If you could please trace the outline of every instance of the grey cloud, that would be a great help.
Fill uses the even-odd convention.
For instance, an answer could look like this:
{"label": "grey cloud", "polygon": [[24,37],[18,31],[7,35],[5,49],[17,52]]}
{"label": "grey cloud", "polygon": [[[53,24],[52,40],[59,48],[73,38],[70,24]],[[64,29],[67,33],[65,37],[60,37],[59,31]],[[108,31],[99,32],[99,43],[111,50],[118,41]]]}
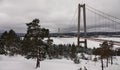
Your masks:
{"label": "grey cloud", "polygon": [[[49,28],[51,32],[57,32],[57,29],[60,28],[61,28],[61,32],[72,32],[77,30],[77,13],[73,20],[75,21],[71,22],[71,18],[72,19],[75,12],[76,9],[77,11],[77,6],[80,1],[81,4],[81,0],[0,0],[0,30],[7,30],[12,29],[12,28],[18,32],[26,32],[26,28],[27,30],[25,23],[31,22],[34,18],[38,18],[40,19],[40,23],[42,27],[44,27]],[[115,7],[118,7],[119,5],[120,0],[98,0],[100,1],[92,0],[84,0],[86,4],[91,5],[91,6],[96,8],[100,10],[115,16],[120,17],[120,13],[119,15],[120,10]],[[92,28],[94,25],[90,26],[87,28]],[[103,27],[100,25],[98,25],[98,27]],[[103,6],[104,4],[104,8]],[[88,24],[89,26],[89,23]]]}

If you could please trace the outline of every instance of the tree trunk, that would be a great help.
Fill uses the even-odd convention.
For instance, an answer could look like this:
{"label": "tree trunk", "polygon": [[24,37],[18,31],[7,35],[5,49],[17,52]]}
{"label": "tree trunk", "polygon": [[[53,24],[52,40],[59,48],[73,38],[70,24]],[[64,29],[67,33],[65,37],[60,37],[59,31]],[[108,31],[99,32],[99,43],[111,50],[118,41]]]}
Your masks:
{"label": "tree trunk", "polygon": [[40,67],[40,62],[39,58],[37,58],[36,67],[36,68]]}
{"label": "tree trunk", "polygon": [[111,55],[111,66],[113,63],[113,57]]}
{"label": "tree trunk", "polygon": [[101,66],[102,70],[104,70],[103,59],[101,56]]}
{"label": "tree trunk", "polygon": [[105,59],[107,60],[106,65],[107,68],[108,66],[108,57]]}
{"label": "tree trunk", "polygon": [[40,48],[38,47],[37,53],[37,57],[36,68],[40,67],[40,57],[39,59],[40,55]]}

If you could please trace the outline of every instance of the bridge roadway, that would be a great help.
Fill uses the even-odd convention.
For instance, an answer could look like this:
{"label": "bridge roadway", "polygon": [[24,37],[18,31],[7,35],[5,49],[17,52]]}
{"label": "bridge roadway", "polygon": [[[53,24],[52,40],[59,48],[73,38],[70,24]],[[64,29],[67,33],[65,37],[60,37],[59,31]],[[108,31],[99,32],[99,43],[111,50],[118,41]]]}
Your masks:
{"label": "bridge roadway", "polygon": [[120,46],[120,41],[107,40],[103,39],[90,38],[81,38],[84,39],[95,41],[100,42],[109,41],[113,41],[114,45]]}

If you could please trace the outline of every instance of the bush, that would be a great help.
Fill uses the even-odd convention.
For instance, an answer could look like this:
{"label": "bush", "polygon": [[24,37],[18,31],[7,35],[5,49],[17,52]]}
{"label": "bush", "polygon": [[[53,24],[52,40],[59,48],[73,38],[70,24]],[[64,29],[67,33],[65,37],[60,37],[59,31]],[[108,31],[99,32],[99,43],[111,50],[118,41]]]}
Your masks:
{"label": "bush", "polygon": [[97,60],[96,56],[93,60],[94,61],[96,62]]}
{"label": "bush", "polygon": [[75,65],[76,64],[79,64],[80,62],[80,60],[76,57],[74,60]]}

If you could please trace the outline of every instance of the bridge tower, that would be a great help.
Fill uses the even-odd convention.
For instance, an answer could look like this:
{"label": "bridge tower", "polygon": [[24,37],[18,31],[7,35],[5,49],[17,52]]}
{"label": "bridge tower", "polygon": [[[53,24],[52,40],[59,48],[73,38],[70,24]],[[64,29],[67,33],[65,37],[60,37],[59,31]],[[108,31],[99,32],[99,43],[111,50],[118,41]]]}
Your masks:
{"label": "bridge tower", "polygon": [[[85,48],[87,48],[87,41],[86,37],[87,39],[86,26],[86,13],[85,4],[78,4],[78,29],[77,40],[78,48],[82,42],[83,43]],[[80,36],[81,38],[80,33],[80,21],[81,15],[81,11],[83,11],[83,22],[84,32],[83,30],[84,34],[84,39],[85,37],[84,41],[80,41]],[[84,10],[81,10],[82,9]]]}

